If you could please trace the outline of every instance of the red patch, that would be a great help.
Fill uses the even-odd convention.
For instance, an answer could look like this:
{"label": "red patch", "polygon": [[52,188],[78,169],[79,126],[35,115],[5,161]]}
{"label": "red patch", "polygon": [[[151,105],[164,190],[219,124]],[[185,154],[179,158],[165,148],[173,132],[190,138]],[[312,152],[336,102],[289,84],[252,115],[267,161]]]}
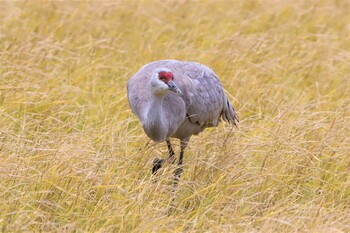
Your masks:
{"label": "red patch", "polygon": [[170,72],[160,72],[159,75],[159,79],[164,81],[166,83],[174,79],[173,74]]}

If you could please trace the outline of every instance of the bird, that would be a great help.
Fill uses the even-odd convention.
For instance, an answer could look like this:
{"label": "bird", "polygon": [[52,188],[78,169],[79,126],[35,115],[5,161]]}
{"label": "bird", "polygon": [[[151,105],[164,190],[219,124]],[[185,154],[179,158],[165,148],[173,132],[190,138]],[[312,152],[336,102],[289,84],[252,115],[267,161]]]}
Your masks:
{"label": "bird", "polygon": [[233,106],[230,102],[218,77],[213,70],[206,66],[193,61],[167,60],[160,60],[151,62],[145,65],[140,69],[128,80],[127,87],[127,94],[130,107],[141,123],[143,130],[149,138],[156,142],[166,142],[168,150],[168,157],[164,159],[155,158],[153,162],[152,174],[156,174],[166,160],[174,164],[176,161],[175,154],[170,139],[180,139],[180,154],[176,169],[174,173],[176,182],[178,182],[183,171],[184,151],[192,135],[197,135],[207,128],[218,126],[219,122],[222,120],[237,127],[238,117]]}

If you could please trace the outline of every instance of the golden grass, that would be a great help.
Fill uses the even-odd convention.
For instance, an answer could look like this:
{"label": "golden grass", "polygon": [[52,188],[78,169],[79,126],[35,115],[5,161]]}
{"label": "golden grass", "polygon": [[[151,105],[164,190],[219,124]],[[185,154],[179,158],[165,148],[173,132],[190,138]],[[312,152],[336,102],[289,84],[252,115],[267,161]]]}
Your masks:
{"label": "golden grass", "polygon": [[[0,2],[0,229],[4,232],[20,231],[97,232],[206,232],[350,232],[350,226],[350,43],[350,5],[348,1],[249,1],[219,1],[191,2],[187,1],[81,2]],[[150,172],[153,158],[166,156],[165,144],[150,144],[135,116],[130,111],[126,96],[126,82],[142,65],[151,61],[170,58],[197,61],[211,67],[219,76],[241,119],[238,130],[224,124],[217,128],[208,130],[197,137],[193,137],[185,155],[185,169],[174,199],[174,211],[169,214],[172,198],[172,166],[165,167],[154,184]]]}

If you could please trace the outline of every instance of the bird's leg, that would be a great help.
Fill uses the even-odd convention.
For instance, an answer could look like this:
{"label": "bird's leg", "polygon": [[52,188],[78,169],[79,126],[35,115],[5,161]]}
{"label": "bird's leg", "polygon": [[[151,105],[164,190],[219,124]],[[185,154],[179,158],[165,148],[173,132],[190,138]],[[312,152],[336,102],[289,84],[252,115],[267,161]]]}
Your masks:
{"label": "bird's leg", "polygon": [[169,153],[169,155],[168,159],[172,164],[175,163],[176,158],[175,158],[174,154],[175,155],[174,151],[171,145],[170,140],[166,140],[167,145]]}
{"label": "bird's leg", "polygon": [[184,151],[188,143],[188,141],[181,141],[181,148],[179,160],[177,166],[178,164],[178,168],[175,171],[174,175],[175,175],[174,179],[174,183],[176,186],[179,181],[181,175],[183,171],[182,165],[183,163]]}
{"label": "bird's leg", "polygon": [[[153,162],[152,174],[154,175],[162,166],[165,161],[165,160],[166,159],[162,159],[156,158]],[[175,154],[170,142],[170,140],[166,140],[167,145],[169,154],[168,158],[166,160],[168,160],[172,163],[176,162],[175,161],[175,157],[174,156]]]}

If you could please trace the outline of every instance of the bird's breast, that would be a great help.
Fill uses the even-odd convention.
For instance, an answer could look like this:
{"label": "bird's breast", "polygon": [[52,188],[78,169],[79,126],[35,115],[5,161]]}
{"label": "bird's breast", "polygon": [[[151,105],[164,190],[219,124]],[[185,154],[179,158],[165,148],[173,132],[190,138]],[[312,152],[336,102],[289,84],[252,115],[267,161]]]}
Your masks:
{"label": "bird's breast", "polygon": [[150,137],[153,141],[158,142],[163,141],[165,140],[167,136],[167,132],[164,127],[161,121],[157,121],[159,122],[153,122],[151,123],[147,122],[142,125],[145,133],[146,133],[148,137]]}

